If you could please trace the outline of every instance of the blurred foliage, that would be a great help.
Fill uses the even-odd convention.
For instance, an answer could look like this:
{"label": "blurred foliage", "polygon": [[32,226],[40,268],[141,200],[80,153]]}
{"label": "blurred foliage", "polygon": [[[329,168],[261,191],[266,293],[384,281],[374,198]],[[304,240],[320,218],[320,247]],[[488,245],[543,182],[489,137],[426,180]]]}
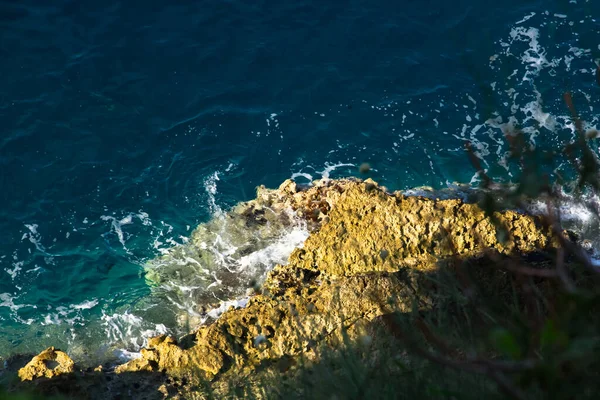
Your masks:
{"label": "blurred foliage", "polygon": [[[600,285],[600,269],[592,263],[588,253],[579,244],[573,234],[564,231],[560,223],[561,189],[550,185],[548,175],[542,172],[540,160],[549,160],[528,146],[522,133],[517,130],[505,133],[511,150],[509,159],[520,164],[521,175],[515,185],[496,184],[484,171],[468,145],[467,149],[474,167],[482,178],[479,205],[493,220],[495,211],[509,208],[526,209],[530,199],[542,199],[547,206],[546,213],[540,216],[540,222],[553,232],[559,243],[558,248],[537,255],[534,261],[516,257],[508,258],[489,252],[484,266],[457,262],[453,269],[441,271],[436,279],[438,290],[451,300],[438,304],[443,312],[424,318],[418,316],[419,325],[428,327],[415,330],[415,318],[398,314],[391,325],[411,353],[451,369],[466,371],[483,376],[496,383],[506,397],[522,399],[538,398],[551,399],[596,398],[600,387]],[[563,150],[577,176],[573,192],[594,214],[598,223],[598,213],[593,203],[587,202],[585,194],[597,194],[600,189],[598,159],[587,142],[597,137],[596,132],[585,132],[576,111],[571,95],[567,93],[564,97],[576,129],[576,139]],[[465,386],[459,398],[468,397],[469,386]],[[490,292],[490,282],[504,283]]]}
{"label": "blurred foliage", "polygon": [[61,400],[64,398],[54,396],[50,397],[39,394],[33,393],[15,393],[3,390],[0,386],[0,400],[42,400],[40,399],[49,400]]}

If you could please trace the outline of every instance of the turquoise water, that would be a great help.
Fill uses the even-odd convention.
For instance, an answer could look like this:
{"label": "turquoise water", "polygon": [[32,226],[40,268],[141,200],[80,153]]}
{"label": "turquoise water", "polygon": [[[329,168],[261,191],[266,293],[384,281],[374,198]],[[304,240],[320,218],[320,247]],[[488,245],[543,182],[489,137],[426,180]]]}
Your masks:
{"label": "turquoise water", "polygon": [[[555,148],[573,138],[572,125],[562,101],[563,90],[570,90],[588,127],[596,126],[599,101],[595,59],[600,58],[600,4],[592,1],[477,1],[319,2],[298,1],[146,3],[138,1],[106,3],[74,1],[0,3],[0,270],[0,356],[57,345],[84,359],[137,351],[147,336],[160,332],[181,333],[181,304],[159,305],[145,276],[146,262],[189,239],[192,230],[240,201],[253,198],[256,185],[275,187],[290,176],[304,184],[315,178],[357,175],[360,163],[371,163],[371,177],[394,190],[426,185],[441,189],[455,182],[472,182],[474,174],[463,151],[465,141],[471,141],[487,169],[509,181],[512,170],[506,168],[506,145],[501,131],[512,123],[522,125],[530,142],[543,149]],[[302,238],[302,228],[298,226],[290,238]],[[264,263],[278,261],[279,253]]]}

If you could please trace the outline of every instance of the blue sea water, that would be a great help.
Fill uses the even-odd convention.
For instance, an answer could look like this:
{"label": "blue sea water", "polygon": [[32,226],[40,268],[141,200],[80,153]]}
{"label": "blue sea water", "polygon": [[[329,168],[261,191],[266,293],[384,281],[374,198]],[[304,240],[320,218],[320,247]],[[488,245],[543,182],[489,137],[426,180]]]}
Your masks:
{"label": "blue sea water", "polygon": [[41,1],[0,1],[0,358],[18,352],[36,352],[50,345],[59,345],[82,358],[118,348],[135,353],[147,335],[178,331],[173,321],[145,311],[152,307],[146,301],[151,290],[144,277],[144,263],[166,250],[186,241],[194,227],[238,202],[251,199],[258,184],[274,188],[290,176],[303,183],[319,178],[359,175],[358,166],[365,161],[372,165],[371,177],[392,189],[407,189],[425,185],[440,189],[456,182],[470,183],[475,176],[463,149],[469,140],[489,172],[510,180],[503,129],[518,123],[537,147],[550,150],[573,139],[573,128],[561,95],[569,89],[588,128],[596,127],[600,88],[595,79],[596,59],[600,58],[600,3],[592,0],[498,1],[481,0],[317,1],[201,1],[145,2]]}

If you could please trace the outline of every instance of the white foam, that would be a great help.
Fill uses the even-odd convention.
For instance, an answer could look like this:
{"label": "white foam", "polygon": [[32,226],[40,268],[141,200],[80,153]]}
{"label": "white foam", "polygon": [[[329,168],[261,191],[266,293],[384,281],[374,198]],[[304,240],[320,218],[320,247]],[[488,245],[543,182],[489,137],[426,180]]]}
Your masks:
{"label": "white foam", "polygon": [[[586,207],[585,203],[588,203],[597,207],[600,206],[600,201],[597,196],[586,196],[580,199],[578,199],[561,191],[560,198],[561,199],[558,203],[558,213],[562,222],[575,222],[583,226],[588,224],[597,223],[596,219],[597,219],[593,211]],[[548,212],[547,203],[543,201],[535,201],[529,206],[528,211],[535,214],[547,214]]]}
{"label": "white foam", "polygon": [[278,118],[277,120],[278,114],[276,113],[272,113],[266,118],[267,128],[267,132],[265,136],[269,136],[272,133],[281,133],[281,131],[279,128],[280,124]]}
{"label": "white foam", "polygon": [[125,244],[125,239],[122,227],[125,224],[131,223],[130,219],[124,218],[118,221],[115,217],[102,215],[101,218],[104,221],[111,221],[111,229],[117,236],[119,241],[122,245],[125,250],[128,251]]}
{"label": "white foam", "polygon": [[205,190],[208,195],[208,205],[212,215],[215,216],[223,214],[223,210],[218,206],[216,202],[217,186],[217,182],[220,180],[218,171],[216,171],[208,176],[204,181],[204,186]]}
{"label": "white foam", "polygon": [[316,171],[321,174],[322,178],[322,179],[327,180],[330,178],[330,173],[337,169],[337,168],[350,166],[348,167],[354,167],[355,165],[356,164],[346,163],[334,163],[336,164],[325,163],[324,167],[326,167],[321,171]]}
{"label": "white foam", "polygon": [[299,227],[287,233],[265,248],[242,257],[239,261],[242,270],[253,268],[257,265],[273,266],[276,264],[286,263],[290,255],[295,248],[302,247],[309,234],[307,229]]}
{"label": "white foam", "polygon": [[516,25],[521,24],[527,21],[536,15],[536,13],[534,12],[530,12],[532,13],[524,17],[520,20],[515,23]]}
{"label": "white foam", "polygon": [[522,62],[527,65],[527,70],[521,79],[524,81],[528,81],[537,76],[542,69],[547,66],[555,66],[557,62],[549,62],[546,56],[548,52],[539,44],[539,29],[532,27],[527,28],[521,27],[515,27],[510,31],[511,44],[515,41],[528,42],[529,47],[521,56]]}
{"label": "white foam", "polygon": [[313,176],[310,174],[302,172],[295,172],[297,173],[293,173],[290,178],[295,181],[298,177],[302,177],[306,179],[310,182],[314,181],[313,180]]}
{"label": "white foam", "polygon": [[141,210],[135,216],[141,221],[144,226],[152,226],[152,223],[149,217],[149,214]]}
{"label": "white foam", "polygon": [[125,349],[116,349],[113,353],[118,359],[121,363],[125,363],[132,360],[139,358],[142,356],[141,352],[130,351]]}
{"label": "white foam", "polygon": [[28,239],[35,246],[37,250],[45,254],[48,254],[45,249],[41,242],[42,238],[40,233],[38,231],[39,226],[36,224],[25,224],[29,231],[22,236],[21,240]]}
{"label": "white foam", "polygon": [[31,325],[34,321],[33,319],[29,319],[25,320],[18,315],[18,311],[23,308],[28,307],[36,308],[35,306],[27,304],[15,304],[15,297],[9,293],[0,293],[0,307],[8,307],[11,311],[11,315],[14,321],[27,325]]}
{"label": "white foam", "polygon": [[147,213],[141,210],[136,213],[130,213],[120,218],[108,215],[103,215],[99,218],[103,221],[109,221],[111,224],[110,232],[113,232],[117,237],[123,248],[127,253],[131,254],[130,250],[127,248],[125,234],[123,230],[123,226],[130,225],[134,224],[134,219],[138,219],[144,226],[152,226],[152,223]]}
{"label": "white foam", "polygon": [[6,307],[10,309],[11,311],[15,312],[24,307],[28,307],[30,305],[26,305],[22,304],[18,305],[14,303],[15,298],[9,293],[0,293],[0,307]]}
{"label": "white foam", "polygon": [[90,309],[98,305],[98,300],[96,299],[92,299],[94,300],[88,300],[83,302],[79,304],[75,304],[70,306],[72,308],[78,310]]}
{"label": "white foam", "polygon": [[56,307],[54,312],[50,312],[44,316],[44,322],[40,323],[43,325],[58,325],[65,324],[72,327],[76,325],[84,326],[85,322],[85,319],[80,310],[88,309],[85,303],[83,308],[77,308],[77,305],[72,305],[67,307],[61,306]]}
{"label": "white foam", "polygon": [[[489,118],[484,124],[471,125],[469,113],[464,116],[467,121],[460,131],[457,126],[454,138],[461,140],[469,140],[476,150],[475,154],[486,164],[495,161],[505,169],[508,175],[513,177],[509,167],[509,153],[505,136],[514,134],[519,131],[524,133],[532,148],[536,147],[538,135],[544,135],[546,139],[557,140],[562,130],[570,130],[575,136],[575,127],[563,106],[557,110],[556,99],[562,105],[562,98],[554,99],[549,95],[545,96],[546,103],[542,101],[542,96],[537,86],[546,87],[549,83],[540,81],[556,76],[561,66],[566,74],[570,72],[573,60],[589,58],[590,50],[573,46],[567,43],[556,45],[547,33],[547,19],[554,19],[557,24],[564,24],[562,16],[553,16],[547,13],[540,14],[532,13],[519,20],[510,31],[507,39],[498,41],[500,48],[490,58],[490,68],[499,72],[491,87],[499,98],[499,102],[510,110],[496,110],[496,117]],[[592,100],[588,100],[591,116],[585,118],[585,129],[590,129],[598,123],[598,118],[593,111]],[[521,64],[510,73],[501,68],[516,62]],[[493,147],[482,144],[482,135],[488,136],[493,142],[488,141]],[[499,157],[495,160],[485,158],[486,153],[494,153]],[[593,99],[589,94],[579,91],[587,99]],[[499,113],[507,116],[504,122]],[[551,50],[553,55],[549,57],[547,49]],[[460,109],[460,104],[455,104],[456,109]],[[467,108],[468,104],[463,104],[462,108]],[[528,21],[528,26],[521,25]]]}
{"label": "white foam", "polygon": [[228,311],[231,307],[238,308],[244,308],[247,306],[249,299],[247,296],[242,298],[234,300],[225,301],[221,301],[218,307],[214,308],[207,312],[205,317],[202,322],[203,324],[209,318],[214,319],[218,319],[224,312]]}
{"label": "white foam", "polygon": [[5,269],[6,272],[10,275],[12,280],[16,280],[15,279],[19,273],[21,271],[24,264],[24,261],[18,261],[20,262],[16,262],[12,263],[13,268],[11,269]]}
{"label": "white foam", "polygon": [[[313,170],[320,175],[322,180],[329,180],[332,172],[339,168],[344,167],[355,167],[357,164],[340,162],[338,163],[333,163],[325,162],[322,170],[318,171],[314,166],[308,165],[302,169],[308,168]],[[310,184],[314,179],[314,175],[301,170],[297,172],[292,173],[290,177],[293,181],[300,177],[307,179]],[[300,165],[304,160],[300,160],[292,166]]]}
{"label": "white foam", "polygon": [[558,127],[556,119],[548,112],[544,112],[542,102],[541,93],[534,88],[534,91],[536,98],[526,104],[521,109],[525,116],[525,117],[522,123],[525,124],[531,120],[535,121],[537,126],[532,126],[523,128],[523,131],[529,134],[530,142],[535,145],[535,139],[539,131],[539,127],[542,127],[550,131],[554,132]]}
{"label": "white foam", "polygon": [[142,318],[133,314],[128,311],[121,313],[114,313],[110,316],[104,312],[101,319],[105,328],[106,337],[112,345],[120,346],[124,346],[128,349],[135,351],[139,351],[142,347],[146,346],[149,338],[163,334],[167,334],[168,330],[164,324],[156,324],[152,327],[146,327],[150,324],[144,322]]}

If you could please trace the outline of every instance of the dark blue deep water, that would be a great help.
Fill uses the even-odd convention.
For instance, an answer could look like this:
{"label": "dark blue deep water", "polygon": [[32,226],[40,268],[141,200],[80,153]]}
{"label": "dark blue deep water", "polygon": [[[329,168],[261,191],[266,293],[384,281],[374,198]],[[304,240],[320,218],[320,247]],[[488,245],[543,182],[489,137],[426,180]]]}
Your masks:
{"label": "dark blue deep water", "polygon": [[596,59],[600,57],[600,2],[589,0],[534,0],[260,1],[38,1],[0,1],[0,357],[59,344],[76,355],[98,353],[97,343],[136,352],[144,335],[176,329],[157,315],[145,316],[141,304],[150,291],[144,277],[143,263],[186,239],[197,224],[209,220],[215,211],[252,198],[257,185],[275,187],[290,176],[305,184],[311,179],[357,175],[362,161],[372,165],[371,177],[395,190],[427,185],[437,188],[472,180],[474,173],[462,148],[470,140],[487,168],[505,179],[512,178],[504,163],[507,148],[502,131],[512,124],[519,124],[538,148],[552,148],[570,140],[574,133],[561,94],[570,89],[588,127],[596,126],[600,89],[595,79]]}

